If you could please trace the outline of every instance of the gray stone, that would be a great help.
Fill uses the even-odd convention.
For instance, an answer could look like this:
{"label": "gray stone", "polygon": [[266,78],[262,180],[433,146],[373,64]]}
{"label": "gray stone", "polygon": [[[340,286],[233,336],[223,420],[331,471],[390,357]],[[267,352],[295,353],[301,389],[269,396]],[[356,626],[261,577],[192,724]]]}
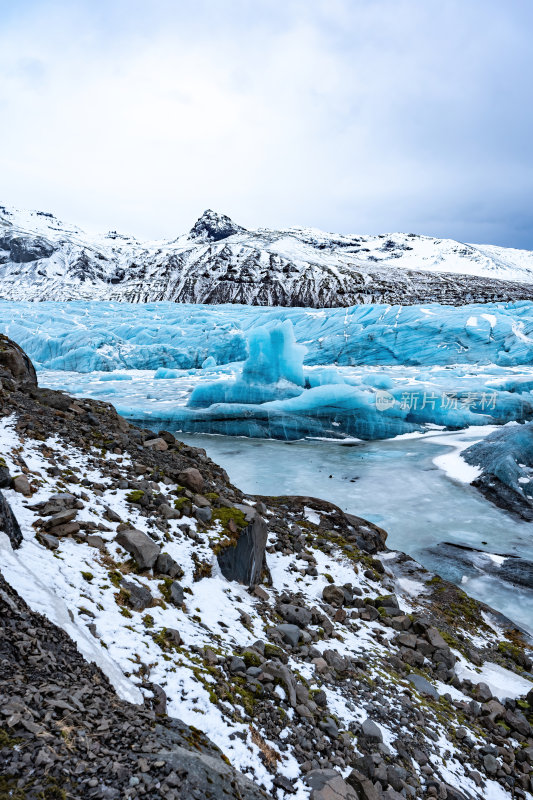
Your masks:
{"label": "gray stone", "polygon": [[279,612],[285,621],[291,624],[304,628],[312,622],[312,614],[310,610],[304,607],[291,604],[281,604],[279,607]]}
{"label": "gray stone", "polygon": [[212,509],[208,506],[203,507],[194,507],[193,513],[196,519],[202,524],[207,525],[211,521],[212,517]]}
{"label": "gray stone", "polygon": [[49,549],[53,550],[57,550],[59,546],[59,539],[51,534],[43,534],[41,537],[43,544]]}
{"label": "gray stone", "polygon": [[362,734],[367,740],[382,743],[383,741],[383,736],[381,731],[378,725],[371,719],[368,718],[363,721],[361,728]]}
{"label": "gray stone", "polygon": [[500,765],[498,761],[494,756],[490,754],[486,754],[483,758],[483,765],[486,772],[490,775],[494,775],[499,771]]}
{"label": "gray stone", "polygon": [[231,673],[242,672],[246,672],[246,664],[244,660],[240,657],[234,656],[231,660],[229,668]]}
{"label": "gray stone", "polygon": [[377,790],[369,779],[356,770],[352,770],[346,780],[349,786],[355,790],[356,798],[359,800],[381,800],[381,793]]}
{"label": "gray stone", "polygon": [[493,696],[491,691],[488,685],[483,682],[479,682],[475,688],[476,697],[481,703],[487,702],[491,700]]}
{"label": "gray stone", "polygon": [[141,569],[149,569],[153,567],[160,552],[160,547],[151,538],[141,531],[131,528],[117,534],[116,539],[117,543],[130,553]]}
{"label": "gray stone", "polygon": [[157,557],[154,568],[154,572],[161,574],[170,576],[172,578],[178,577],[182,575],[183,571],[176,561],[166,552],[162,552]]}
{"label": "gray stone", "polygon": [[426,633],[426,637],[432,646],[439,650],[448,648],[447,644],[440,633],[437,629],[433,627],[429,627]]}
{"label": "gray stone", "polygon": [[301,634],[301,630],[298,626],[293,624],[286,623],[275,626],[274,630],[279,632],[287,643],[291,645],[292,647],[296,647],[300,638]]}
{"label": "gray stone", "polygon": [[66,510],[56,514],[46,519],[43,524],[43,529],[48,530],[67,523],[73,521],[77,514],[77,509],[72,509],[70,510]]}
{"label": "gray stone", "polygon": [[439,696],[437,689],[424,677],[416,673],[413,673],[408,676],[409,681],[420,694],[424,694],[434,698],[438,700]]}
{"label": "gray stone", "polygon": [[147,588],[135,582],[122,579],[120,583],[121,589],[127,596],[128,602],[135,611],[140,611],[150,606],[153,601],[153,596]]}
{"label": "gray stone", "polygon": [[171,584],[170,591],[170,598],[174,605],[179,606],[183,605],[184,599],[184,593],[183,588],[176,580]]}

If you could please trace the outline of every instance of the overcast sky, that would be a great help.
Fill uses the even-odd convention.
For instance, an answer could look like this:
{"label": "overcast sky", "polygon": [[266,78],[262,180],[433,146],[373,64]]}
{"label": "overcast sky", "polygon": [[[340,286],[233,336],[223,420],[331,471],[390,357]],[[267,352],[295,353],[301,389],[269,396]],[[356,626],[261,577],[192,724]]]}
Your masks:
{"label": "overcast sky", "polygon": [[0,0],[0,203],[48,211],[91,230],[116,229],[147,238],[172,237],[189,229],[205,208],[212,207],[248,227],[306,225],[339,232],[370,233],[404,231],[533,249],[533,1],[527,0],[67,0]]}

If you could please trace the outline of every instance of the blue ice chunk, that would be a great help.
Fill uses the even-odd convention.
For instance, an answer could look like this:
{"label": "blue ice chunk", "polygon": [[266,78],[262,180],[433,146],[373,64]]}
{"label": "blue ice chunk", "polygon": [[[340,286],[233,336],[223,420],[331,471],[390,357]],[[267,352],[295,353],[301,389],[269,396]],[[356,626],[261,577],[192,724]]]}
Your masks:
{"label": "blue ice chunk", "polygon": [[156,371],[154,375],[154,379],[174,379],[178,378],[178,374],[175,370],[169,369],[163,367],[159,367]]}
{"label": "blue ice chunk", "polygon": [[202,369],[207,369],[212,367],[216,367],[216,361],[214,357],[212,356],[208,356],[202,364]]}
{"label": "blue ice chunk", "polygon": [[131,381],[133,376],[126,374],[122,374],[113,372],[111,373],[106,373],[100,376],[99,380],[104,382],[115,381],[115,380],[119,381]]}

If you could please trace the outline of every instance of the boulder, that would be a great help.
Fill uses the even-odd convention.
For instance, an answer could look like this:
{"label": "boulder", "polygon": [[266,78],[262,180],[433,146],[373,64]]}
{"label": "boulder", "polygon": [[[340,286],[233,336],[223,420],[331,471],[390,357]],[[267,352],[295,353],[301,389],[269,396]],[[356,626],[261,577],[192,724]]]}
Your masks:
{"label": "boulder", "polygon": [[374,742],[383,743],[383,737],[382,732],[378,725],[371,719],[367,718],[363,722],[361,726],[361,731],[364,738],[370,741]]}
{"label": "boulder", "polygon": [[162,552],[158,556],[153,570],[159,574],[168,575],[172,578],[179,577],[183,574],[183,571],[176,561],[166,552]]}
{"label": "boulder", "polygon": [[21,348],[14,342],[4,335],[0,334],[0,379],[4,377],[13,380],[16,386],[25,387],[37,387],[37,379],[35,370],[31,361]]}
{"label": "boulder", "polygon": [[13,489],[17,492],[22,494],[27,497],[31,496],[32,492],[30,484],[28,478],[24,475],[18,475],[13,478],[12,485]]}
{"label": "boulder", "polygon": [[277,608],[280,614],[286,622],[304,628],[310,624],[312,619],[312,612],[308,609],[304,607],[291,604],[282,604]]}
{"label": "boulder", "polygon": [[420,694],[424,694],[429,696],[435,699],[439,699],[439,695],[435,687],[425,678],[417,673],[411,673],[408,678],[409,681]]}
{"label": "boulder", "polygon": [[204,480],[198,469],[194,468],[188,468],[178,474],[178,482],[182,485],[194,492],[200,494],[202,493],[204,486]]}
{"label": "boulder", "polygon": [[144,447],[150,449],[161,452],[168,450],[168,445],[166,441],[162,438],[154,438],[156,439],[144,440]]}
{"label": "boulder", "polygon": [[5,499],[1,491],[0,492],[0,532],[6,534],[10,542],[13,549],[18,548],[22,542],[22,533],[18,523],[9,504]]}
{"label": "boulder", "polygon": [[184,601],[184,591],[182,586],[175,580],[170,587],[170,599],[173,604],[179,607],[181,607]]}
{"label": "boulder", "polygon": [[135,582],[122,579],[120,585],[122,590],[127,596],[128,602],[135,611],[140,611],[150,606],[153,601],[153,597],[147,588]]}
{"label": "boulder", "polygon": [[267,525],[263,518],[253,509],[248,509],[253,512],[252,521],[246,527],[241,530],[235,543],[221,549],[217,555],[218,564],[224,577],[228,580],[234,580],[249,586],[259,583],[265,563],[265,551],[267,540]]}
{"label": "boulder", "polygon": [[345,601],[345,593],[343,589],[333,584],[329,584],[325,586],[322,592],[322,597],[326,603],[335,606],[339,607],[343,605]]}
{"label": "boulder", "polygon": [[160,547],[151,538],[141,531],[131,528],[118,533],[115,540],[133,557],[141,569],[149,569],[153,567],[160,553]]}
{"label": "boulder", "polygon": [[298,626],[294,624],[287,624],[283,624],[275,626],[274,631],[279,632],[285,641],[293,647],[297,647],[301,634],[301,630]]}

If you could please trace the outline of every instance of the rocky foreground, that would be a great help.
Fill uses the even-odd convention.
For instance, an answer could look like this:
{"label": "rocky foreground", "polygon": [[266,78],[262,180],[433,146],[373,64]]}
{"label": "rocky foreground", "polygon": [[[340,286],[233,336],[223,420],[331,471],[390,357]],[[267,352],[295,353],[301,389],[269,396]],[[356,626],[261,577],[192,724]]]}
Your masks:
{"label": "rocky foreground", "polygon": [[0,798],[116,798],[291,797],[317,800],[400,800],[404,798],[529,798],[533,796],[533,683],[530,642],[509,622],[400,553],[388,551],[385,531],[322,500],[290,497],[260,498],[243,495],[202,451],[180,443],[170,432],[140,430],[119,417],[110,405],[38,388],[31,361],[5,336],[0,340]]}

